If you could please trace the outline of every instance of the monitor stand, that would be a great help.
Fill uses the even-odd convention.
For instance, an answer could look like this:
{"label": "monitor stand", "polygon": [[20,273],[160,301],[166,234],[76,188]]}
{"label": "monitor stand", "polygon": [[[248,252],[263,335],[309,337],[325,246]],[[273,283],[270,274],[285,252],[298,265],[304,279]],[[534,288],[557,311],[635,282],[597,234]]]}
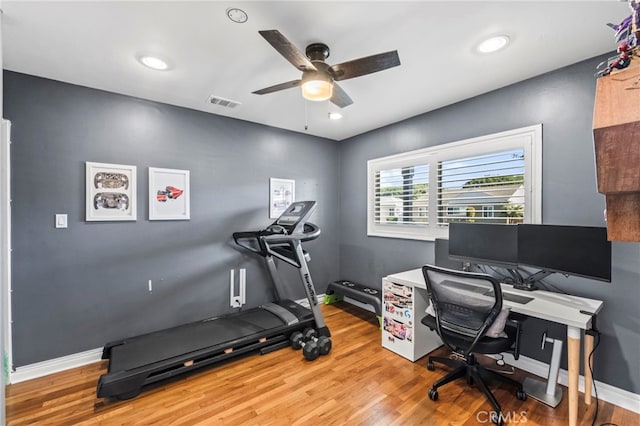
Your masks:
{"label": "monitor stand", "polygon": [[523,384],[524,391],[531,397],[545,404],[554,408],[558,406],[561,401],[563,393],[561,387],[557,383],[563,344],[562,340],[554,339],[547,337],[546,332],[542,335],[542,349],[544,349],[546,343],[552,343],[553,347],[551,361],[549,367],[548,378],[546,384],[539,380],[531,378],[526,378]]}
{"label": "monitor stand", "polygon": [[526,278],[522,278],[514,284],[514,289],[526,291],[533,291],[538,289],[537,282],[554,273],[555,272],[544,270],[535,273]]}
{"label": "monitor stand", "polygon": [[513,281],[513,288],[518,290],[531,291],[536,290],[537,288],[534,281],[529,281],[529,279],[523,277],[517,269],[512,269],[508,268],[507,270],[510,275]]}
{"label": "monitor stand", "polygon": [[531,291],[538,290],[538,286],[534,282],[530,282],[522,281],[524,282],[515,283],[513,286],[514,289],[525,291]]}

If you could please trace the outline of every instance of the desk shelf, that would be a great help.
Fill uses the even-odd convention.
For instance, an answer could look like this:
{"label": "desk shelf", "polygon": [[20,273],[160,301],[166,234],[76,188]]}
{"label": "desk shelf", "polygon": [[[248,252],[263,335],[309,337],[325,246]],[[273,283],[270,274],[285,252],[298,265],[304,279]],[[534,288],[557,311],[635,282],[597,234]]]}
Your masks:
{"label": "desk shelf", "polygon": [[383,290],[383,303],[382,316],[383,320],[382,341],[382,346],[408,359],[413,362],[442,345],[438,335],[419,322],[428,305],[428,299],[426,291],[394,282],[384,277],[382,286]]}

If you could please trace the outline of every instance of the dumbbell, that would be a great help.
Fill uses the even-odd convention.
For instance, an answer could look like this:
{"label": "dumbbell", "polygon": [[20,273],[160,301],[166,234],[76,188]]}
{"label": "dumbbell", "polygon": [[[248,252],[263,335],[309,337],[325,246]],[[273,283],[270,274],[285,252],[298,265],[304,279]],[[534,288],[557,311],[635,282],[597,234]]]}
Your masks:
{"label": "dumbbell", "polygon": [[296,350],[303,349],[304,358],[310,361],[317,359],[319,355],[327,355],[331,349],[331,341],[329,337],[323,336],[317,337],[317,331],[308,327],[302,332],[296,332],[292,334],[290,339],[292,348]]}

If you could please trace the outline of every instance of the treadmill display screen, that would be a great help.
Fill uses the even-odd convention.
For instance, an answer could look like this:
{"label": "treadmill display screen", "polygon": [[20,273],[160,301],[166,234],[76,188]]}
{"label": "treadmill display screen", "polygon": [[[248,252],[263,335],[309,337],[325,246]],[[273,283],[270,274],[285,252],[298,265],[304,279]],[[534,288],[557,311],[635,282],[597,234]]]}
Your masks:
{"label": "treadmill display screen", "polygon": [[275,224],[288,227],[288,232],[290,233],[294,232],[295,228],[309,216],[310,216],[313,211],[315,206],[315,202],[309,201],[293,202],[282,214],[276,221]]}

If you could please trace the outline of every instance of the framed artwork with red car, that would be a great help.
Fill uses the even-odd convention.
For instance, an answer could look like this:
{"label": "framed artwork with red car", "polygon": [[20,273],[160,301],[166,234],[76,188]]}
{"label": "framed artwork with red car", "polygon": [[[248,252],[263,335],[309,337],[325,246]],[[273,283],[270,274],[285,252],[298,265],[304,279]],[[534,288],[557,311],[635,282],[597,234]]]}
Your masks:
{"label": "framed artwork with red car", "polygon": [[149,220],[190,220],[190,191],[189,187],[190,175],[189,170],[168,169],[149,167]]}

